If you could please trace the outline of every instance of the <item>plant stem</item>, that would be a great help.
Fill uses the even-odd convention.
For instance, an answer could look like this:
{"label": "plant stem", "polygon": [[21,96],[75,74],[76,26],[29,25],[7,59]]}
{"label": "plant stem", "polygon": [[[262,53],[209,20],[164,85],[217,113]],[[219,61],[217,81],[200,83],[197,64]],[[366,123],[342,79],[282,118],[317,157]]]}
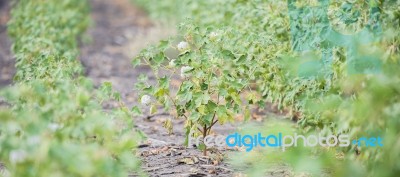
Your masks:
{"label": "plant stem", "polygon": [[208,133],[206,134],[210,134],[211,130],[211,129],[215,124],[218,120],[215,120],[216,114],[216,112],[215,112],[211,121],[211,124],[208,128]]}
{"label": "plant stem", "polygon": [[204,146],[203,155],[206,156],[207,156],[207,147],[204,142],[205,142],[205,138],[207,135],[207,127],[208,126],[204,125],[203,130],[203,140]]}

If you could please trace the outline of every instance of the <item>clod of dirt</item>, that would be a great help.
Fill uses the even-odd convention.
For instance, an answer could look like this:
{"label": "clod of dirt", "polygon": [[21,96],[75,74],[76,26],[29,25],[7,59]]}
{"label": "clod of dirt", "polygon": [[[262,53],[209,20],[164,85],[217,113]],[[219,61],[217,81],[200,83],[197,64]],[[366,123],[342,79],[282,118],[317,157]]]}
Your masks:
{"label": "clod of dirt", "polygon": [[181,159],[178,160],[178,164],[186,164],[191,165],[195,164],[199,162],[199,159],[197,157],[193,156],[191,157],[185,157]]}

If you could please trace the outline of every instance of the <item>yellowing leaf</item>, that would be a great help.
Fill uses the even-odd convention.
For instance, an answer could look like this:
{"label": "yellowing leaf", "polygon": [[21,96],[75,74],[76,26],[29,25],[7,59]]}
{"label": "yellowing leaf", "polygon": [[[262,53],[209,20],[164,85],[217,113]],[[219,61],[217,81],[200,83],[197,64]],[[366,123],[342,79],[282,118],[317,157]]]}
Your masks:
{"label": "yellowing leaf", "polygon": [[207,114],[206,113],[206,109],[205,105],[200,105],[198,108],[199,113],[203,115]]}
{"label": "yellowing leaf", "polygon": [[157,112],[157,107],[155,105],[151,105],[150,110],[150,114],[153,114]]}

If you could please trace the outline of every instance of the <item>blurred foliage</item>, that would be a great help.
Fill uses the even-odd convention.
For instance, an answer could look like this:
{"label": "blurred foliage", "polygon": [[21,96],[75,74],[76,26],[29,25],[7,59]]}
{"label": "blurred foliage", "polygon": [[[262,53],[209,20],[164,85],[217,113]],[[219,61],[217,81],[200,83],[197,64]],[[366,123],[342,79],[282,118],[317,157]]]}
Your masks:
{"label": "blurred foliage", "polygon": [[[315,52],[300,52],[291,50],[294,46],[308,41],[312,44],[323,44],[316,34],[320,32],[312,26],[304,35],[293,38],[290,33],[290,15],[287,1],[257,0],[252,1],[234,0],[223,0],[219,1],[207,0],[199,1],[179,0],[134,0],[156,18],[175,18],[181,22],[179,35],[164,45],[154,46],[142,52],[140,59],[157,62],[146,63],[157,69],[167,61],[177,61],[184,65],[173,65],[173,70],[188,65],[194,69],[195,73],[212,73],[218,71],[214,78],[219,83],[229,83],[225,85],[217,85],[214,89],[221,90],[232,87],[234,82],[247,81],[243,84],[245,91],[252,90],[261,106],[263,102],[269,101],[277,104],[279,108],[287,110],[291,118],[298,120],[296,132],[332,134],[348,133],[354,139],[363,136],[380,136],[384,138],[384,147],[379,148],[373,147],[368,148],[352,146],[348,148],[315,149],[293,148],[283,153],[269,149],[238,155],[237,164],[244,165],[252,176],[262,175],[272,162],[280,162],[291,165],[295,170],[306,171],[315,176],[397,176],[400,170],[399,125],[399,91],[400,25],[400,2],[395,0],[381,1],[331,1],[326,12],[332,27],[340,33],[353,34],[365,27],[370,13],[369,6],[380,12],[380,18],[372,18],[378,20],[382,29],[380,39],[367,44],[362,42],[364,35],[354,39],[358,41],[350,41],[356,52],[362,54],[358,59],[365,61],[371,56],[377,57],[382,64],[379,73],[349,72],[351,61],[345,47],[339,45],[333,48],[329,65],[320,65],[320,60],[326,53],[324,45],[314,45]],[[174,41],[183,40],[190,44],[191,50],[174,58],[163,54],[166,48],[174,45]],[[310,13],[304,11],[296,17],[304,19],[302,23],[320,24],[319,20],[310,17]],[[295,1],[297,9],[309,5],[317,5],[319,1]],[[211,42],[209,37],[215,31],[218,35],[217,40]],[[316,69],[324,69],[329,66],[329,72],[315,73]],[[304,62],[313,62],[317,64],[302,67]],[[198,109],[190,109],[190,115],[201,111]],[[195,74],[189,81],[201,78]],[[228,110],[235,112],[234,107],[226,106]],[[141,60],[136,59],[134,63],[139,64]],[[252,103],[248,97],[246,103]],[[225,68],[229,71],[223,75]],[[161,54],[160,60],[155,59]],[[182,99],[177,98],[177,103]],[[185,80],[182,85],[189,80]]]}
{"label": "blurred foliage", "polygon": [[84,177],[95,176],[127,176],[130,171],[138,171],[139,161],[135,156],[135,149],[139,137],[133,128],[132,115],[131,111],[121,104],[119,108],[105,113],[101,105],[103,102],[111,99],[119,101],[119,95],[113,91],[110,83],[105,83],[99,90],[95,90],[90,80],[82,77],[82,67],[78,60],[77,37],[84,32],[89,23],[88,6],[87,1],[73,0],[54,1],[50,0],[33,1],[27,0],[19,0],[13,10],[8,26],[8,31],[13,40],[12,49],[16,58],[16,73],[14,85],[5,89],[0,92],[9,106],[0,107],[0,162],[4,163],[7,171],[4,176],[26,177],[49,176],[80,176]]}

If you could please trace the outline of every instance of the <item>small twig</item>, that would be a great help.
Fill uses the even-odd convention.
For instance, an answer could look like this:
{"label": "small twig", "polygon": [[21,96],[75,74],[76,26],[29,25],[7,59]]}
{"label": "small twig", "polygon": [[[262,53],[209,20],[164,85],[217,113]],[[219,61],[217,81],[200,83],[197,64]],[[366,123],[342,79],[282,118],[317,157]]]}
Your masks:
{"label": "small twig", "polygon": [[217,168],[227,171],[234,171],[234,170],[226,168],[221,166],[207,165],[199,165],[205,168]]}
{"label": "small twig", "polygon": [[214,121],[214,120],[216,116],[216,111],[213,116],[212,121],[211,120],[212,124],[208,127],[207,133],[208,132],[207,134],[210,134],[211,129],[215,124],[218,120],[218,119]]}
{"label": "small twig", "polygon": [[218,121],[218,119],[216,120],[211,124],[210,128],[211,130],[211,127],[215,125]]}
{"label": "small twig", "polygon": [[203,130],[202,132],[201,128],[197,127],[197,128],[203,135]]}
{"label": "small twig", "polygon": [[161,116],[166,115],[166,116],[171,114],[164,112],[161,113],[159,113],[146,116],[145,119],[150,119],[157,116]]}
{"label": "small twig", "polygon": [[147,168],[143,169],[147,172],[150,172],[160,170],[158,169],[166,168],[164,167],[160,166],[162,167],[157,167]]}

